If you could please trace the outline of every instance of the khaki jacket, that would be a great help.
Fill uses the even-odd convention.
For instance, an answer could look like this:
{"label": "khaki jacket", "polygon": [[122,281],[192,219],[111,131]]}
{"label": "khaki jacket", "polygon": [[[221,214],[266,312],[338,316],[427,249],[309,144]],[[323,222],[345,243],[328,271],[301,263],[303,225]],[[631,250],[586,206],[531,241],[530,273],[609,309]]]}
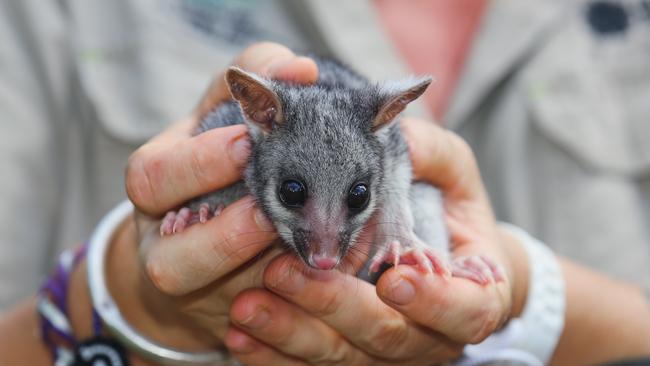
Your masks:
{"label": "khaki jacket", "polygon": [[[252,37],[237,43],[206,35],[205,13],[226,21],[215,9],[182,8],[193,17],[181,17],[178,6],[210,2],[141,0],[91,1],[81,0],[53,1],[25,0],[0,3],[0,162],[3,178],[0,183],[0,308],[34,292],[50,266],[56,252],[85,240],[100,217],[124,197],[123,171],[127,157],[140,144],[192,109],[215,72],[224,68]],[[650,125],[649,120],[650,70],[644,62],[650,55],[650,32],[643,31],[650,23],[636,16],[625,35],[596,36],[585,19],[586,4],[579,2],[493,0],[487,12],[444,123],[464,136],[474,147],[498,218],[524,227],[560,253],[611,274],[650,287]],[[371,1],[275,0],[274,11],[296,23],[291,25],[307,47],[320,53],[336,55],[376,80],[409,73],[381,28]],[[629,11],[639,13],[632,0]]]}

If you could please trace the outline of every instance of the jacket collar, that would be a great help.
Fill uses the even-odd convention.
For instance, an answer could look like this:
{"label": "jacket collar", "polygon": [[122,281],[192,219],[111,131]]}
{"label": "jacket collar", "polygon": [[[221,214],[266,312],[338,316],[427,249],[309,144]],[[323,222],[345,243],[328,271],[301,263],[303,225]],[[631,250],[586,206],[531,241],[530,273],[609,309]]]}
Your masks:
{"label": "jacket collar", "polygon": [[443,122],[450,129],[457,128],[477,110],[490,92],[517,69],[517,65],[525,62],[543,39],[551,33],[558,21],[562,19],[562,0],[492,0],[487,10],[471,49]]}
{"label": "jacket collar", "polygon": [[[562,18],[560,10],[569,3],[565,0],[491,0],[487,9],[443,121],[448,128],[456,128],[471,116],[489,93],[511,74],[517,64],[525,62],[544,37],[551,33],[557,21]],[[379,21],[377,12],[371,0],[282,0],[289,12],[300,22],[299,26],[306,34],[319,54],[336,56],[375,80],[385,79],[387,75],[406,75],[409,69],[394,47]],[[409,107],[409,113],[424,117],[431,116],[421,105],[414,103],[413,108]]]}

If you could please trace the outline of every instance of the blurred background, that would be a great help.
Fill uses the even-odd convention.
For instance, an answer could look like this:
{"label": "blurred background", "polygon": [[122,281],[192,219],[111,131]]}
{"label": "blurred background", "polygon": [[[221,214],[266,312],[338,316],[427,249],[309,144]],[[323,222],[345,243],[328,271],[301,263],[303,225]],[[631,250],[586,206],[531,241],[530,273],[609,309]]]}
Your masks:
{"label": "blurred background", "polygon": [[650,1],[491,0],[266,0],[50,0],[0,0],[0,295],[0,310],[34,293],[52,265],[57,252],[85,241],[96,223],[112,206],[124,199],[123,172],[128,157],[135,148],[193,109],[212,78],[249,44],[274,40],[300,53],[312,53],[339,58],[374,80],[392,79],[411,74],[431,74],[437,80],[413,112],[461,133],[474,149],[498,219],[522,226],[562,255],[622,279],[650,287]]}

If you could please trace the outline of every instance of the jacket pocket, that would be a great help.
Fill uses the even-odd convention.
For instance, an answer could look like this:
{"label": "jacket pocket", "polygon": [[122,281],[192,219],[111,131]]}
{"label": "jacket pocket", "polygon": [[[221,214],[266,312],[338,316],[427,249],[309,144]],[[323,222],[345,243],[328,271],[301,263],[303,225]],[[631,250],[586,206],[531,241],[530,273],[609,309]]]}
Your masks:
{"label": "jacket pocket", "polygon": [[220,43],[197,36],[177,15],[166,10],[165,2],[145,0],[134,2],[103,2],[101,8],[84,1],[73,2],[75,49],[74,61],[78,70],[81,93],[87,97],[102,128],[112,137],[125,142],[140,143],[161,131],[172,122],[188,115],[198,102],[217,71],[222,70],[238,51],[238,47]]}
{"label": "jacket pocket", "polygon": [[544,135],[589,168],[605,172],[639,178],[650,174],[650,69],[646,66],[650,55],[647,47],[638,47],[633,41],[623,37],[619,39],[596,39],[579,23],[543,47],[527,69],[524,76],[530,99],[530,109],[535,124]]}

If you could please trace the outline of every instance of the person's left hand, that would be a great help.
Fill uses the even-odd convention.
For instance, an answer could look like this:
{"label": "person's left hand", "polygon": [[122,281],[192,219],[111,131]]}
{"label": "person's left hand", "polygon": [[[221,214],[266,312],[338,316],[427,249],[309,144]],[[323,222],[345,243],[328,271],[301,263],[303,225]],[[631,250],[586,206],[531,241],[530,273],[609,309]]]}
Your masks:
{"label": "person's left hand", "polygon": [[514,294],[513,267],[504,250],[504,239],[497,227],[471,151],[460,138],[432,124],[420,121],[404,123],[404,130],[409,140],[416,177],[436,185],[443,190],[449,227],[455,254],[464,256],[485,255],[507,267],[500,269],[502,280],[483,285],[461,278],[444,278],[434,274],[423,274],[412,266],[403,265],[387,270],[380,278],[376,287],[351,275],[336,271],[309,271],[292,254],[276,258],[266,269],[264,276],[265,289],[249,289],[238,295],[231,306],[230,319],[233,324],[226,333],[225,344],[234,355],[246,365],[336,364],[355,365],[427,365],[449,361],[459,356],[466,344],[480,342],[505,323],[512,314]]}

